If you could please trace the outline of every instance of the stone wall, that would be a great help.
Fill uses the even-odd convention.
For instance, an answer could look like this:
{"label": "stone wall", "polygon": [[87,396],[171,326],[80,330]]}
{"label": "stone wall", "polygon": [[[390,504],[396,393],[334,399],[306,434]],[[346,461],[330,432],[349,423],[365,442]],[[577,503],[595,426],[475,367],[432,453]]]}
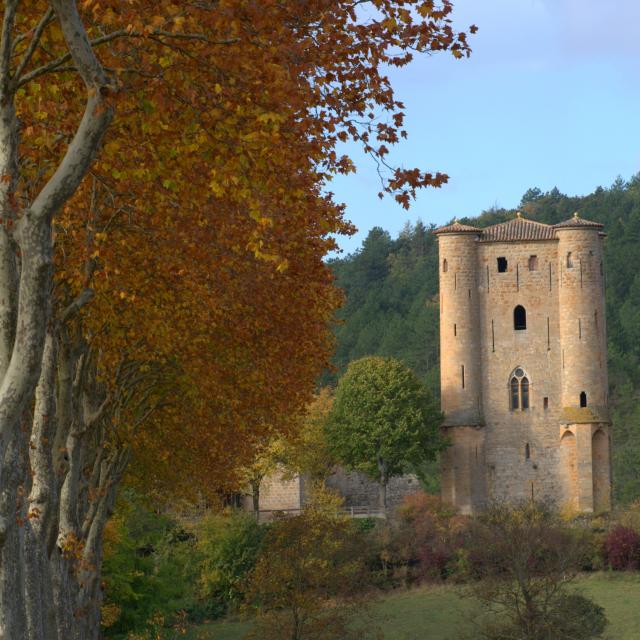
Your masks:
{"label": "stone wall", "polygon": [[[326,484],[327,488],[337,491],[345,499],[345,507],[367,507],[374,512],[379,509],[379,484],[371,480],[364,474],[340,470],[328,478]],[[387,504],[390,511],[399,505],[405,496],[420,490],[420,483],[414,475],[404,475],[404,476],[392,478],[387,487]]]}
{"label": "stone wall", "polygon": [[[557,230],[555,239],[483,242],[471,233],[444,233],[439,236],[440,268],[442,408],[445,413],[445,432],[453,445],[443,454],[442,496],[466,513],[480,509],[490,499],[547,498],[582,511],[604,510],[610,507],[610,428],[607,407],[606,337],[602,261],[602,235],[594,228]],[[512,407],[510,381],[518,368],[529,383],[527,410]],[[514,310],[519,304],[526,310],[526,329],[518,330],[514,324]],[[587,407],[580,406],[582,392],[587,400]]]}

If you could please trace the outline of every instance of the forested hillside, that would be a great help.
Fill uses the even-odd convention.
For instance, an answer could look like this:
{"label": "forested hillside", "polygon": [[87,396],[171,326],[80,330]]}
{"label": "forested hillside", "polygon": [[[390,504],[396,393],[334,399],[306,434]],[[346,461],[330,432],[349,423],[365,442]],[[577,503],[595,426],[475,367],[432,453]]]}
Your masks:
{"label": "forested hillside", "polygon": [[[365,355],[375,354],[397,357],[413,368],[437,395],[439,382],[437,244],[431,231],[434,227],[419,222],[414,226],[408,226],[393,240],[385,230],[376,227],[370,231],[360,250],[331,264],[339,284],[345,291],[347,300],[339,315],[340,322],[336,327],[337,347],[334,360],[337,372],[325,375],[324,383],[332,383],[350,361]],[[599,188],[586,197],[567,197],[555,189],[546,193],[534,188],[524,194],[519,208],[526,217],[553,224],[568,218],[577,210],[584,218],[604,223],[608,237],[605,243],[610,396],[614,423],[614,492],[617,500],[627,502],[640,498],[640,173],[627,182],[619,178],[610,188]],[[510,219],[516,210],[491,209],[474,218],[460,218],[461,222],[483,227]]]}

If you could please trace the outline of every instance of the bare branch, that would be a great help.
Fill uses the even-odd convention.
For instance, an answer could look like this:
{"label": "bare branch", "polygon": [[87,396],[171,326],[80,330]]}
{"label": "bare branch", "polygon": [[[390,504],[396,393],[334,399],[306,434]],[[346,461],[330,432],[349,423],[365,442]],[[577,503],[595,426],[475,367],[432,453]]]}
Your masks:
{"label": "bare branch", "polygon": [[90,288],[85,288],[66,308],[62,313],[59,320],[60,324],[64,324],[71,319],[76,316],[78,312],[92,300],[95,294],[94,290]]}
{"label": "bare branch", "polygon": [[33,36],[26,51],[15,72],[13,82],[15,87],[17,82],[19,84],[20,77],[30,62],[37,48],[44,30],[53,19],[54,15],[53,9],[49,8],[40,21],[33,32]]}
{"label": "bare branch", "polygon": [[0,92],[6,97],[9,87],[11,76],[10,69],[12,46],[12,33],[15,22],[16,12],[19,0],[5,0],[4,5],[4,13],[2,25],[2,30],[0,38]]}

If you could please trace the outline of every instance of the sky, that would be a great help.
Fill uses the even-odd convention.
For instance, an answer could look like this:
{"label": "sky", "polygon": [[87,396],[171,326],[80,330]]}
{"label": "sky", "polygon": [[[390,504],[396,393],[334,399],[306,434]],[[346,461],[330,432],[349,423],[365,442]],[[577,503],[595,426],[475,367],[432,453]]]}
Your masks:
{"label": "sky", "polygon": [[619,175],[627,179],[640,170],[640,0],[454,0],[454,25],[461,31],[476,23],[480,31],[469,39],[473,52],[469,59],[457,60],[446,54],[417,57],[410,66],[389,72],[398,97],[406,104],[408,138],[392,150],[391,159],[398,165],[448,173],[450,182],[440,189],[424,189],[407,213],[392,198],[378,199],[379,182],[373,163],[354,153],[359,173],[335,179],[330,186],[337,201],[346,203],[347,216],[359,229],[356,236],[338,239],[346,254],[358,248],[372,226],[381,226],[395,236],[408,221],[442,224],[454,217],[473,216],[493,206],[516,207],[527,188],[536,187],[546,191],[556,187],[566,195],[585,195],[599,186],[608,187]]}

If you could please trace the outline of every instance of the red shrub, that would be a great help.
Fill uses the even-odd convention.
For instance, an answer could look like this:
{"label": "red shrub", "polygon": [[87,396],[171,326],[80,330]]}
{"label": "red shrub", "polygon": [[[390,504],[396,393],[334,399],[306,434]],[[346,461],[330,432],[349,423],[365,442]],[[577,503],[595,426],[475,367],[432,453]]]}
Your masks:
{"label": "red shrub", "polygon": [[640,567],[640,535],[632,529],[618,525],[608,533],[605,543],[605,554],[607,562],[612,569],[622,571],[627,570],[638,570]]}
{"label": "red shrub", "polygon": [[443,580],[449,575],[451,563],[458,549],[462,548],[462,536],[466,526],[466,519],[456,515],[456,510],[442,503],[439,497],[431,496],[422,492],[417,492],[406,497],[397,512],[399,523],[398,543],[403,550],[408,567],[410,580]]}

